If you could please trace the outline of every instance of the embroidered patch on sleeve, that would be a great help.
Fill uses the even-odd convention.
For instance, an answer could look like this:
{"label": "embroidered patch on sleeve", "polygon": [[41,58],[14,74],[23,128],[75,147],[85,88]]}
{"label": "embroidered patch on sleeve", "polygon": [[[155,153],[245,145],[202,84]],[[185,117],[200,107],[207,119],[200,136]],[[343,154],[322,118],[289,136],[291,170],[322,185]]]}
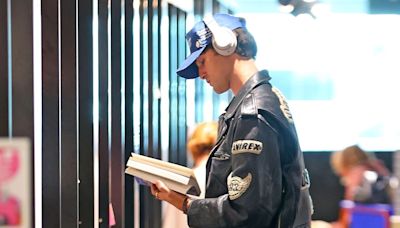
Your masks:
{"label": "embroidered patch on sleeve", "polygon": [[232,149],[231,150],[232,154],[246,153],[250,153],[259,154],[261,153],[263,147],[263,143],[259,141],[253,140],[237,140],[239,141],[235,141],[232,145]]}
{"label": "embroidered patch on sleeve", "polygon": [[291,123],[293,122],[292,114],[291,113],[287,102],[286,99],[279,89],[278,89],[275,87],[273,87],[272,90],[278,98],[280,103],[280,108],[287,120]]}
{"label": "embroidered patch on sleeve", "polygon": [[236,176],[232,177],[232,173],[231,172],[227,179],[228,187],[228,191],[230,200],[234,200],[238,198],[247,190],[250,185],[252,178],[252,177],[251,173],[247,173],[249,174],[244,178],[243,179],[238,176]]}

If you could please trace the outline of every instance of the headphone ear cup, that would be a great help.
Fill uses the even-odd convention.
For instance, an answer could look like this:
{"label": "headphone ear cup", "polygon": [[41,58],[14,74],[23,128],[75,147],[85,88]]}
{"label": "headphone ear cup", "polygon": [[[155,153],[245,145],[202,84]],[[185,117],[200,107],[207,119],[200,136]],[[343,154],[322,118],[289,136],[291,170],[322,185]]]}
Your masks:
{"label": "headphone ear cup", "polygon": [[217,53],[224,56],[228,56],[234,53],[236,49],[237,45],[237,38],[233,31],[228,28],[224,27],[219,27],[217,31],[212,31],[213,35],[212,45]]}
{"label": "headphone ear cup", "polygon": [[220,26],[215,20],[213,16],[206,16],[203,20],[206,26],[208,27],[212,34],[212,44],[215,51],[219,54],[224,56],[228,56],[234,53],[236,49],[237,43],[237,38],[234,32],[230,29],[229,28]]}

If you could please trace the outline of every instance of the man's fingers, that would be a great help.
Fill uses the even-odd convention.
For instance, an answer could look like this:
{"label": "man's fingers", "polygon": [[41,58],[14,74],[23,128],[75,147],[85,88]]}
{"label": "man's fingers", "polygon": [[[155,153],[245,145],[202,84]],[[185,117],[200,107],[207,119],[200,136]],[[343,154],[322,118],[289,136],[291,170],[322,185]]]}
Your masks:
{"label": "man's fingers", "polygon": [[160,191],[155,184],[151,184],[150,188],[151,186],[151,192],[154,197],[155,195],[155,198],[159,199],[159,195]]}
{"label": "man's fingers", "polygon": [[155,185],[156,189],[161,191],[165,191],[167,188],[165,184],[161,181],[159,180],[157,180],[152,184]]}
{"label": "man's fingers", "polygon": [[159,191],[155,184],[151,184],[150,188],[151,186],[151,192],[154,196],[155,194],[155,193]]}

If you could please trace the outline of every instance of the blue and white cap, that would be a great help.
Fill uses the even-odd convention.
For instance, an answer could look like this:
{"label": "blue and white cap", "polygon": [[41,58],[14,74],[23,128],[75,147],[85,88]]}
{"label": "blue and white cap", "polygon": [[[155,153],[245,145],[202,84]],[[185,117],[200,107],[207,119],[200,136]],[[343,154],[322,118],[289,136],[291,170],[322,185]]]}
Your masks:
{"label": "blue and white cap", "polygon": [[[191,53],[184,61],[177,70],[178,75],[187,79],[190,79],[198,77],[198,68],[195,62],[197,58],[201,55],[208,45],[212,43],[212,33],[203,21],[198,21],[194,26],[186,35],[186,39]],[[219,26],[228,28],[232,30],[239,28],[246,28],[246,21],[242,18],[236,17],[229,14],[215,14],[213,17]]]}

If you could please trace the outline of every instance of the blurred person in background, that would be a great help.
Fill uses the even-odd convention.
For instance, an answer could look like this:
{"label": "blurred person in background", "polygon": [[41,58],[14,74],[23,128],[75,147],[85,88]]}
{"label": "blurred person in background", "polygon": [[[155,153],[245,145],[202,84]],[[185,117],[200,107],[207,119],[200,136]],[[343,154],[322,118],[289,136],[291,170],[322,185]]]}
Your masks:
{"label": "blurred person in background", "polygon": [[334,152],[331,157],[331,165],[334,171],[340,178],[340,180],[345,189],[344,199],[354,201],[360,203],[390,203],[390,195],[384,193],[386,191],[379,191],[373,192],[374,188],[369,190],[362,187],[369,182],[374,182],[380,181],[390,176],[390,173],[381,160],[376,159],[373,153],[368,153],[363,150],[357,145],[352,145],[343,150]]}
{"label": "blurred person in background", "polygon": [[[377,159],[372,152],[367,153],[357,145],[353,145],[333,153],[330,160],[332,169],[340,179],[341,184],[344,186],[344,200],[351,201],[355,203],[366,204],[391,204],[392,192],[395,182],[388,169],[387,169],[382,161]],[[350,222],[349,219],[348,211],[342,208],[339,217],[339,221],[333,223],[334,227],[348,227]]]}
{"label": "blurred person in background", "polygon": [[[216,142],[218,129],[218,125],[217,122],[211,122],[205,122],[198,124],[193,132],[189,138],[187,146],[188,151],[190,155],[193,160],[193,169],[201,191],[199,198],[205,198],[206,167],[206,163],[210,153]],[[163,228],[181,228],[188,227],[187,222],[187,216],[179,210],[170,204],[166,204],[163,217]]]}

